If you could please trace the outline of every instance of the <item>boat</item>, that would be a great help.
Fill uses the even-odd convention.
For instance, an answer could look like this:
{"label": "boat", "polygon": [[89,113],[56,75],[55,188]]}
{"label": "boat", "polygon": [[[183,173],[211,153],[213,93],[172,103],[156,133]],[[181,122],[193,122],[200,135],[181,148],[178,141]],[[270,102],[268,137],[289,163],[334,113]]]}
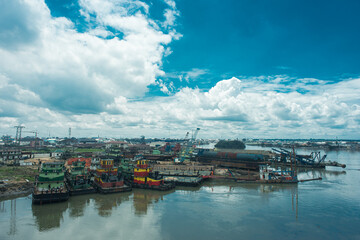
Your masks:
{"label": "boat", "polygon": [[227,168],[234,168],[254,170],[259,171],[259,165],[266,164],[268,156],[263,154],[255,153],[252,151],[241,150],[240,152],[233,151],[229,152],[220,151],[216,151],[208,149],[197,149],[196,158],[199,163],[206,164]]}
{"label": "boat", "polygon": [[70,195],[74,195],[87,194],[94,193],[97,191],[96,190],[93,186],[90,174],[86,168],[85,166],[87,162],[78,160],[73,162],[72,163],[72,164],[68,170],[65,175],[66,179],[67,186],[69,190]]}
{"label": "boat", "polygon": [[47,163],[42,163],[41,168],[39,174],[36,178],[34,185],[34,188],[32,194],[32,202],[35,204],[42,204],[46,203],[59,202],[68,200],[69,196],[69,192],[67,188],[65,183],[64,172],[64,164],[60,162],[45,162]]}
{"label": "boat", "polygon": [[100,165],[100,159],[98,158],[93,157],[91,160],[90,165],[90,171],[91,175],[94,175],[96,171],[97,167],[98,169]]}
{"label": "boat", "polygon": [[274,148],[271,149],[278,154],[269,160],[277,166],[283,166],[290,167],[292,163],[290,159],[292,158],[296,159],[296,161],[297,167],[304,168],[325,168],[326,166],[330,166],[346,168],[346,164],[342,164],[335,161],[325,161],[325,160],[327,156],[326,154],[322,156],[321,157],[321,152],[310,152],[312,153],[307,155],[295,154],[283,148],[278,149]]}
{"label": "boat", "polygon": [[159,173],[158,171],[153,172],[152,169],[149,164],[149,160],[137,160],[137,164],[134,168],[134,179],[132,185],[135,188],[139,188],[156,190],[165,191],[172,189],[175,187],[175,183],[165,183],[163,178]]}
{"label": "boat", "polygon": [[280,184],[289,183],[297,183],[299,182],[297,176],[296,170],[286,170],[278,169],[271,167],[268,165],[261,165],[260,164],[259,169],[260,180],[258,180],[258,182],[263,183],[282,183]]}
{"label": "boat", "polygon": [[122,174],[118,169],[119,168],[114,167],[114,160],[112,159],[102,159],[100,160],[100,164],[98,167],[95,172],[94,181],[94,186],[97,190],[99,192],[105,194],[110,193],[114,193],[130,191],[132,190],[131,186],[125,184],[124,182],[124,178]]}
{"label": "boat", "polygon": [[125,158],[120,160],[120,164],[118,168],[118,171],[120,171],[124,177],[125,181],[129,181],[131,182],[133,181],[134,167],[133,161],[129,160],[131,159],[125,159]]}

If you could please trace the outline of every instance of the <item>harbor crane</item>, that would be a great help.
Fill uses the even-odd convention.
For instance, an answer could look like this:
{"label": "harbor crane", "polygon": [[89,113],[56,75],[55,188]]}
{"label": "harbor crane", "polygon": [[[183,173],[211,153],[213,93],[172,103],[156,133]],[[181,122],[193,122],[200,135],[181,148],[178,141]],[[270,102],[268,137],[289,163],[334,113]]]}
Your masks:
{"label": "harbor crane", "polygon": [[184,141],[188,140],[189,132],[187,132],[184,138]]}
{"label": "harbor crane", "polygon": [[197,128],[194,133],[192,139],[192,141],[195,141],[198,133],[200,130],[200,128]]}
{"label": "harbor crane", "polygon": [[21,139],[22,129],[26,127],[19,125],[18,126],[14,126],[15,129],[16,127],[16,135],[15,140],[16,144],[20,145]]}
{"label": "harbor crane", "polygon": [[38,132],[36,131],[24,131],[22,132],[33,133],[35,134],[35,138],[37,138]]}
{"label": "harbor crane", "polygon": [[38,137],[38,132],[36,131],[22,131],[25,132],[30,133],[34,133],[35,139],[35,149],[38,144],[37,145],[38,140],[37,142],[38,138],[37,135]]}
{"label": "harbor crane", "polygon": [[[296,161],[297,161],[304,165],[318,165],[323,162],[324,162],[327,156],[328,155],[323,155],[321,158],[320,152],[312,152],[310,156],[302,155],[295,154],[295,157]],[[289,151],[283,148],[280,148],[280,150],[273,148],[272,149],[272,150],[278,153],[285,158],[283,158],[283,161],[286,161],[286,158],[290,157],[292,153]]]}
{"label": "harbor crane", "polygon": [[[189,159],[190,161],[190,157],[189,154],[191,149],[195,142],[197,135],[200,130],[200,128],[196,128],[195,132],[192,135],[191,139],[190,139],[185,143],[184,144],[184,148],[181,152],[179,158],[176,160],[174,161],[182,163],[186,160],[184,159]],[[187,132],[184,140],[186,141],[189,134],[189,132]]]}

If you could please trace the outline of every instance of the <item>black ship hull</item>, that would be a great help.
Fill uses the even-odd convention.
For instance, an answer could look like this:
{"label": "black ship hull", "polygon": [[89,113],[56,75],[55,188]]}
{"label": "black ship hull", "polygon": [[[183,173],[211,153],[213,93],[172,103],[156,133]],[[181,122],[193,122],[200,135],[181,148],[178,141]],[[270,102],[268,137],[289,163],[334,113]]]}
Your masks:
{"label": "black ship hull", "polygon": [[69,193],[67,190],[66,192],[58,193],[60,192],[54,193],[37,193],[33,192],[32,197],[32,203],[35,204],[42,204],[59,202],[66,201],[69,199]]}

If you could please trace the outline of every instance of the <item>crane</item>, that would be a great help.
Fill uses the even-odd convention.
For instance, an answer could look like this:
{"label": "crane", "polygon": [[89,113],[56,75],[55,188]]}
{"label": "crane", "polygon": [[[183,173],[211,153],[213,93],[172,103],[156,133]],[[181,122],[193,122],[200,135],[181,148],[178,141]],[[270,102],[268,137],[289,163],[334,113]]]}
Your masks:
{"label": "crane", "polygon": [[37,130],[34,131],[22,131],[25,132],[30,133],[34,133],[35,135],[35,149],[37,145],[38,134]]}
{"label": "crane", "polygon": [[192,139],[192,141],[195,141],[198,133],[200,130],[200,128],[197,128],[194,133]]}
{"label": "crane", "polygon": [[[327,155],[320,156],[320,152],[312,152],[310,156],[307,156],[294,154],[296,161],[304,165],[318,165],[322,162],[324,162]],[[283,148],[280,148],[280,150],[273,148],[272,149],[272,150],[280,154],[284,157],[283,160],[284,161],[286,162],[286,157],[288,157],[292,156],[292,153],[289,151]]]}
{"label": "crane", "polygon": [[22,129],[26,127],[19,125],[18,126],[14,126],[15,129],[16,127],[16,140],[15,140],[18,145],[20,145],[21,139],[21,137]]}
{"label": "crane", "polygon": [[[180,153],[179,159],[177,160],[181,163],[184,162],[186,158],[190,159],[189,153],[192,147],[195,142],[197,135],[200,129],[201,128],[196,128],[196,129],[193,135],[192,134],[192,138],[187,141],[188,142],[183,144],[184,148]],[[187,132],[184,140],[187,140],[187,138],[189,134],[189,132]]]}
{"label": "crane", "polygon": [[186,141],[189,135],[189,132],[187,132],[184,138],[184,141]]}
{"label": "crane", "polygon": [[33,133],[35,134],[35,138],[37,138],[38,132],[36,131],[24,131],[22,132]]}

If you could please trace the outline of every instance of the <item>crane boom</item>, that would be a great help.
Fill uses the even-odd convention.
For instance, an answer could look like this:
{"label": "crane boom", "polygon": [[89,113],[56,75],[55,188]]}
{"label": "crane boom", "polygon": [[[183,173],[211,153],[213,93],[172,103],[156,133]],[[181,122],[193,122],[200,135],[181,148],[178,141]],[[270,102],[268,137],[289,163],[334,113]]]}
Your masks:
{"label": "crane boom", "polygon": [[200,129],[201,128],[197,128],[194,133],[191,139],[187,139],[188,135],[189,135],[189,132],[187,132],[185,137],[184,140],[187,141],[188,142],[184,142],[183,148],[184,146],[184,148],[180,153],[179,158],[179,162],[185,162],[183,161],[187,158],[190,158],[189,154],[191,149],[195,142],[195,140]]}
{"label": "crane boom", "polygon": [[194,136],[193,134],[193,139],[191,140],[195,141],[196,138],[198,133],[200,130],[200,128],[197,128],[195,131]]}

